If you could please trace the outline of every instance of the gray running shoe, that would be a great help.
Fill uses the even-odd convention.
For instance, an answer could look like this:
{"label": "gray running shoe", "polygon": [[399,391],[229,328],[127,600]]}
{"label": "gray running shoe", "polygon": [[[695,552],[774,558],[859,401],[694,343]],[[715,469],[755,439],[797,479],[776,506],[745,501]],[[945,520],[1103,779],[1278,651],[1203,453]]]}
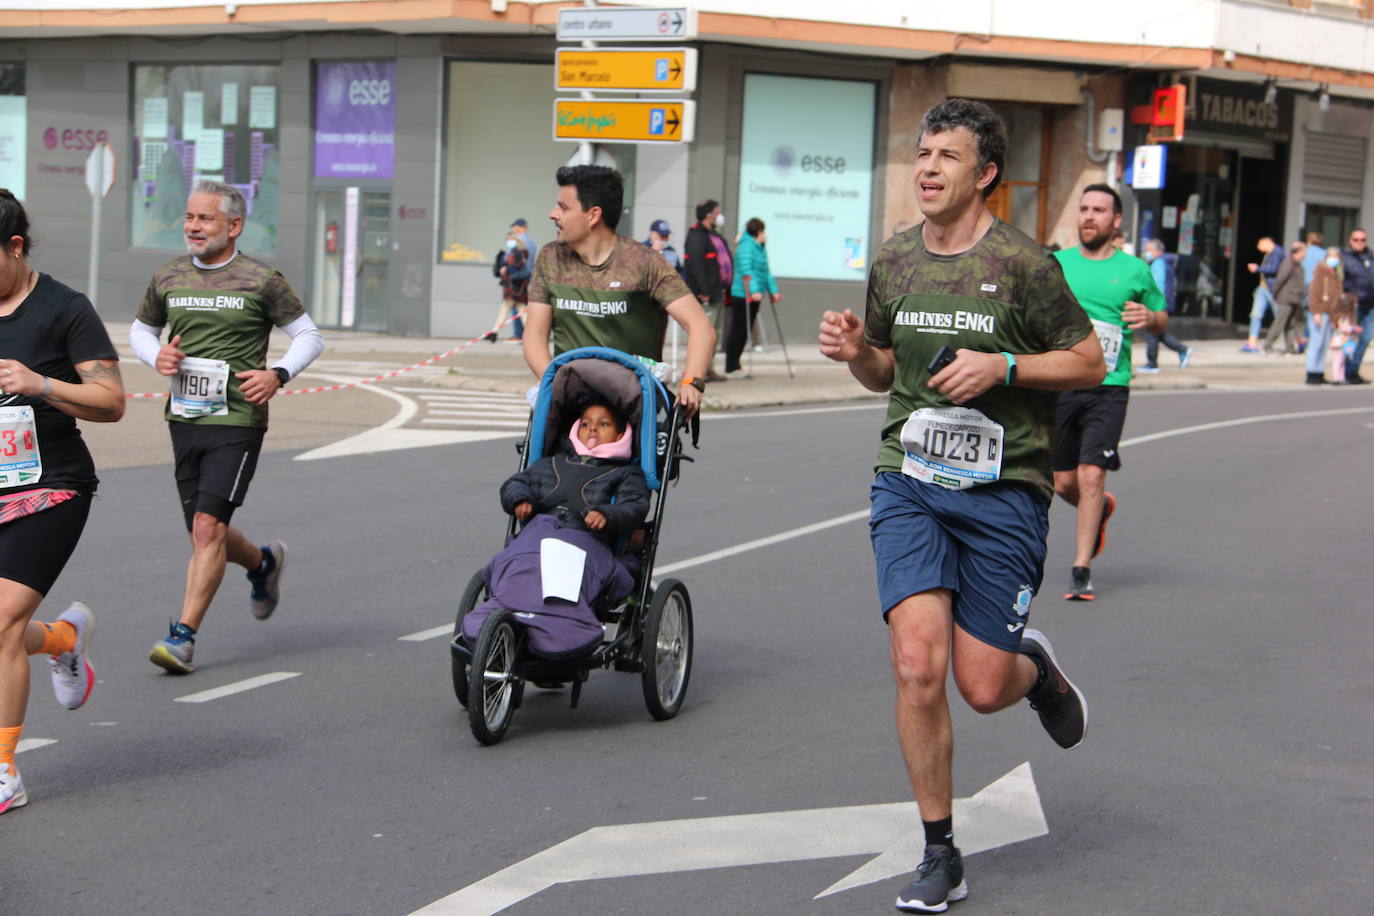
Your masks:
{"label": "gray running shoe", "polygon": [[1073,567],[1071,571],[1071,584],[1064,596],[1066,600],[1090,601],[1095,599],[1094,589],[1090,575],[1090,567]]}
{"label": "gray running shoe", "polygon": [[196,666],[192,663],[194,651],[194,635],[188,626],[175,621],[170,624],[169,636],[154,645],[148,660],[171,673],[176,674],[188,674],[194,671]]}
{"label": "gray running shoe", "polygon": [[1041,687],[1027,695],[1030,704],[1037,712],[1044,728],[1057,744],[1066,749],[1076,747],[1085,737],[1088,711],[1086,701],[1081,692],[1063,673],[1057,664],[1051,644],[1043,633],[1033,628],[1025,628],[1019,653],[1037,658],[1048,668],[1048,677]]}
{"label": "gray running shoe", "polygon": [[906,886],[896,899],[896,908],[909,912],[939,913],[948,910],[948,903],[963,900],[968,894],[961,854],[957,848],[940,845],[926,845],[922,863],[918,866],[916,879]]}
{"label": "gray running shoe", "polygon": [[260,620],[268,619],[276,609],[279,599],[281,578],[287,559],[287,545],[281,541],[276,541],[260,548],[264,555],[271,558],[271,565],[268,571],[260,575],[249,572],[247,577],[251,585],[251,606],[253,615]]}

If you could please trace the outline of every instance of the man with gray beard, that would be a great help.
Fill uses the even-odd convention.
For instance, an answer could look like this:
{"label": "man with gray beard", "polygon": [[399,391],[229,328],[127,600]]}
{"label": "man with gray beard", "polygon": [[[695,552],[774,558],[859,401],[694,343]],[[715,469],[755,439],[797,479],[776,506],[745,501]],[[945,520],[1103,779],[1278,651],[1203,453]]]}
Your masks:
{"label": "man with gray beard", "polygon": [[[170,379],[171,390],[166,411],[174,453],[177,486],[192,547],[182,608],[167,637],[154,645],[149,660],[173,674],[191,674],[195,638],[230,560],[245,568],[251,585],[251,613],[265,620],[276,608],[288,550],[281,540],[259,547],[229,523],[235,510],[243,502],[257,462],[268,421],[268,401],[323,351],[321,334],[282,275],[273,268],[236,250],[246,215],[246,201],[233,185],[204,180],[197,182],[188,200],[184,229],[188,253],[157,270],[129,332],[132,349],[142,361]],[[270,331],[276,325],[293,339],[287,352],[268,369],[265,362]],[[169,342],[160,343],[162,328],[169,329]]]}

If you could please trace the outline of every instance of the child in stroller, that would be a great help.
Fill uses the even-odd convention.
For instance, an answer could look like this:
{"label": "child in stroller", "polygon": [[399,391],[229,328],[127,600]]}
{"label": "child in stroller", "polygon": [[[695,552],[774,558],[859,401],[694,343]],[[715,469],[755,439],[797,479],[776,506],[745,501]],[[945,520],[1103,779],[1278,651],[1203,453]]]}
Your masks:
{"label": "child in stroller", "polygon": [[[515,612],[528,634],[528,649],[535,655],[548,659],[571,658],[591,652],[602,641],[603,629],[594,609],[599,603],[613,606],[626,598],[634,588],[638,564],[634,554],[619,554],[615,549],[642,526],[651,501],[644,473],[633,459],[633,427],[605,400],[593,394],[587,399],[560,450],[538,460],[505,481],[500,490],[501,508],[524,524],[522,529],[483,569],[491,597],[462,618],[463,639],[472,646],[488,614],[502,608]],[[574,547],[583,554],[582,585],[576,602],[547,596],[543,574],[544,540],[552,539]]]}

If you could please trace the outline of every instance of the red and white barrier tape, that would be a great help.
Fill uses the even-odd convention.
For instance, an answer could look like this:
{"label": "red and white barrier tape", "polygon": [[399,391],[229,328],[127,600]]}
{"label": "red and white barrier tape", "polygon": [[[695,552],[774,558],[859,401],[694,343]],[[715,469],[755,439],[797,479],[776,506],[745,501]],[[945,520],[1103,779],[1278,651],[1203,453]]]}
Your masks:
{"label": "red and white barrier tape", "polygon": [[[326,392],[346,389],[387,380],[432,364],[464,350],[483,339],[489,334],[500,330],[515,321],[525,317],[525,311],[521,310],[510,318],[498,325],[493,330],[473,338],[451,349],[415,364],[378,375],[373,377],[352,382],[298,389],[278,390],[277,395],[291,395]],[[165,398],[169,396],[167,392],[142,392],[138,393],[126,393],[126,398],[134,399],[145,398]]]}

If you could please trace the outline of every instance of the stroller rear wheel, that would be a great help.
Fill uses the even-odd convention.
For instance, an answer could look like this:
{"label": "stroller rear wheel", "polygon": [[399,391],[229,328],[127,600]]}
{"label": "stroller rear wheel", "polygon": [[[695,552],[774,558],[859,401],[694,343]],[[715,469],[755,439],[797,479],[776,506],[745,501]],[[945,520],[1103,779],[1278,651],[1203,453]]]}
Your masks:
{"label": "stroller rear wheel", "polygon": [[[455,624],[454,635],[455,640],[461,636],[464,617],[486,597],[487,591],[483,573],[480,569],[470,579],[460,600]],[[453,689],[459,702],[465,709],[468,704],[468,694],[470,671],[471,666],[467,660],[453,652],[451,660]]]}
{"label": "stroller rear wheel", "polygon": [[468,711],[471,730],[478,741],[485,745],[495,744],[502,739],[519,705],[523,692],[523,681],[513,673],[519,648],[520,632],[510,611],[502,610],[493,613],[485,620],[476,640],[470,667],[468,692],[469,696]]}
{"label": "stroller rear wheel", "polygon": [[685,585],[676,579],[666,579],[654,590],[645,621],[642,646],[643,661],[642,684],[646,704],[652,716],[659,721],[675,717],[683,701],[689,680],[693,653],[693,627],[690,599]]}

